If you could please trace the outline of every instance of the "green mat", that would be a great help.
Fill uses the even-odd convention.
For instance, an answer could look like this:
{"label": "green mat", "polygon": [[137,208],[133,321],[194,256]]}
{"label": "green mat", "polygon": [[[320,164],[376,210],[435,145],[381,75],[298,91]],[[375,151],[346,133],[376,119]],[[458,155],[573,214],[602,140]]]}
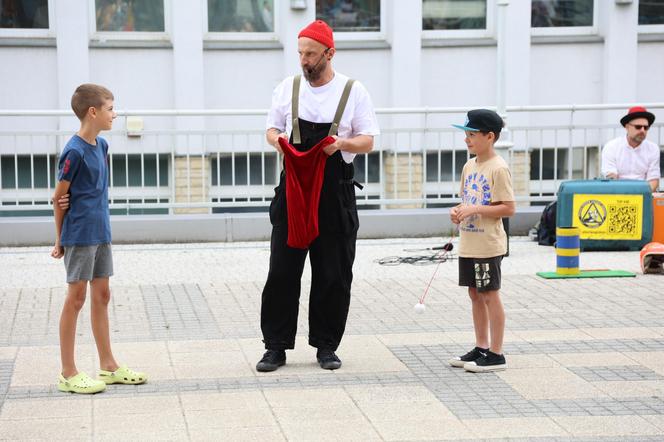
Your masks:
{"label": "green mat", "polygon": [[560,275],[555,272],[537,272],[536,274],[541,277],[548,279],[560,279],[583,278],[596,278],[619,277],[635,277],[637,274],[631,272],[620,270],[581,270],[580,274],[574,275]]}

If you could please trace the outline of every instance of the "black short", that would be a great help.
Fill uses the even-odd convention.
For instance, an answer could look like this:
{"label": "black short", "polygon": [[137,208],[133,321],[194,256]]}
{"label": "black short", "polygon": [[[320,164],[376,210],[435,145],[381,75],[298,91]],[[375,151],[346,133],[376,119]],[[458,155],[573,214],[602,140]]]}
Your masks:
{"label": "black short", "polygon": [[501,286],[501,263],[503,256],[498,256],[489,258],[469,258],[459,257],[459,285],[469,287],[475,288],[480,292],[499,290]]}

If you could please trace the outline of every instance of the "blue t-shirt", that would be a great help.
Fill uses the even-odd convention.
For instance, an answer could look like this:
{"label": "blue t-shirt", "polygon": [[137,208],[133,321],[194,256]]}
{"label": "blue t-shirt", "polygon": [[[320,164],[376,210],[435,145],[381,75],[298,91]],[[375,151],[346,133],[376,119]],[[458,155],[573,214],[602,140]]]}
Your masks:
{"label": "blue t-shirt", "polygon": [[108,199],[108,189],[109,173],[107,160],[108,146],[107,142],[100,137],[96,137],[96,145],[91,145],[76,134],[68,142],[61,155],[59,161],[58,181],[66,180],[70,182],[70,206],[64,217],[61,235],[61,246],[104,244],[111,242],[110,218]]}

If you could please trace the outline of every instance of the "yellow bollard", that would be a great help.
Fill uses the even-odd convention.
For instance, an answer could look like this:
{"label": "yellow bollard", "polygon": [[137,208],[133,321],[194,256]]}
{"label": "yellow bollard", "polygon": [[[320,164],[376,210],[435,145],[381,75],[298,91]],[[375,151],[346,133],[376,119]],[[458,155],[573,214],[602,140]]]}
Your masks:
{"label": "yellow bollard", "polygon": [[556,273],[560,275],[576,275],[580,273],[579,263],[580,245],[579,228],[575,227],[556,227],[556,246],[557,262]]}

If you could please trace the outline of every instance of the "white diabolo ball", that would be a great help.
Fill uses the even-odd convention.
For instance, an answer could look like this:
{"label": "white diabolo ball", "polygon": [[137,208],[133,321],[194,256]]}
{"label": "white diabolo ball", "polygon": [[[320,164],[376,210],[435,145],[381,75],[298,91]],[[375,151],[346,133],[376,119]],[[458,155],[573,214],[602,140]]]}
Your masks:
{"label": "white diabolo ball", "polygon": [[414,306],[414,311],[419,314],[425,313],[424,312],[426,308],[424,304],[419,302]]}

